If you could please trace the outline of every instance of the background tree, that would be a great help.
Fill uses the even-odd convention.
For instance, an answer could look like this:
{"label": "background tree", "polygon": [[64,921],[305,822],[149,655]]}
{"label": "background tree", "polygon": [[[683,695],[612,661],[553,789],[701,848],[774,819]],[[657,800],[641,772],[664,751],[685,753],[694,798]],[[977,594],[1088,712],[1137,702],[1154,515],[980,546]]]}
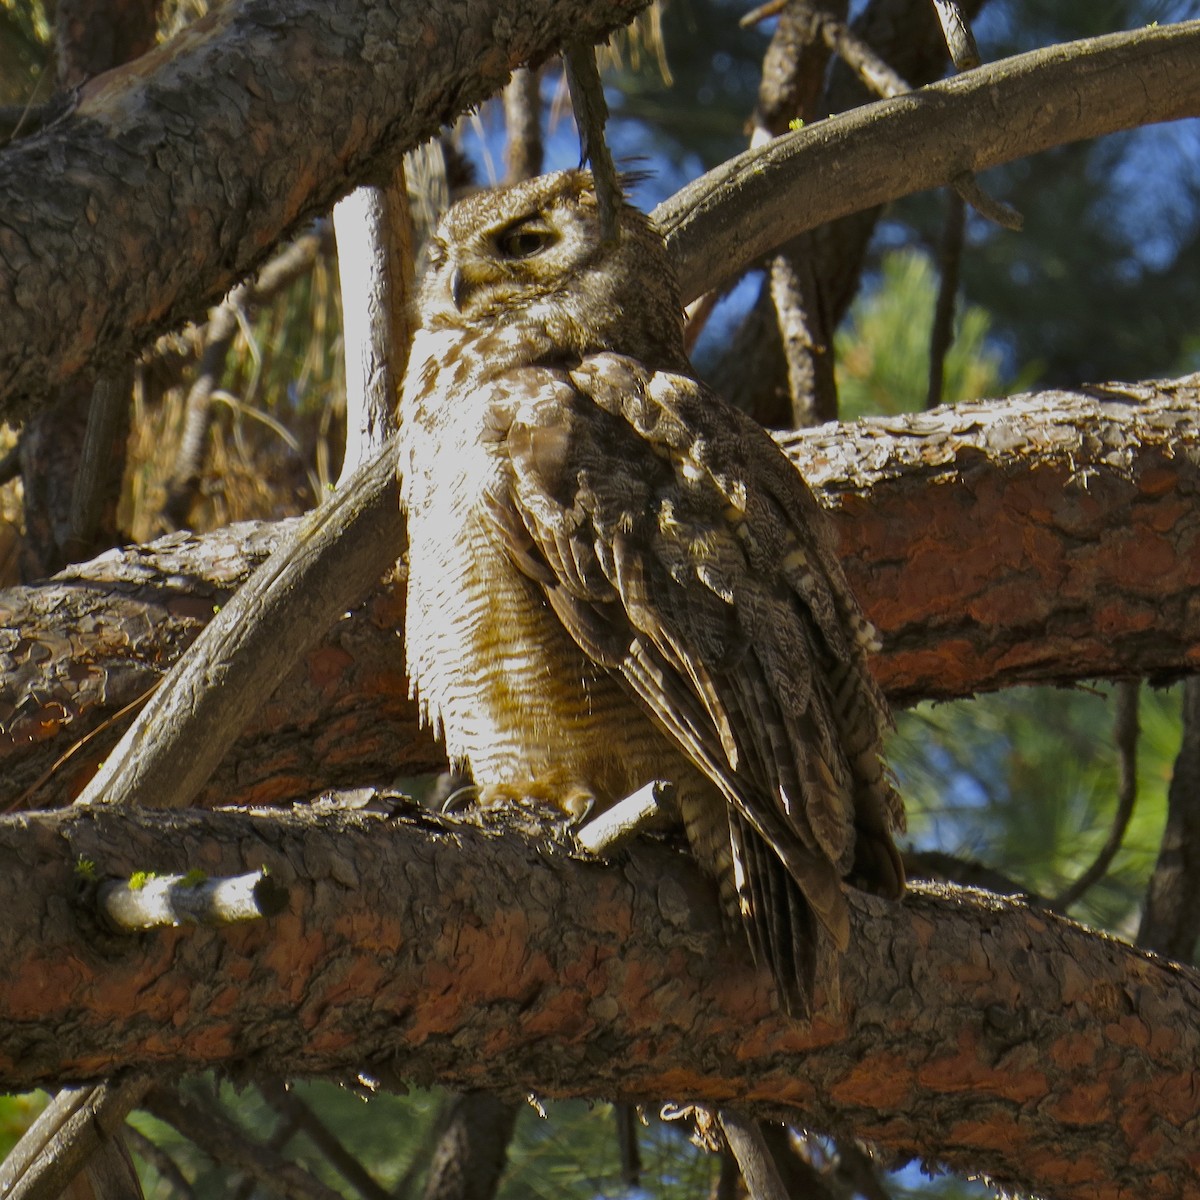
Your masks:
{"label": "background tree", "polygon": [[[1024,890],[1055,901],[1099,861],[1099,877],[1075,902],[1074,914],[1117,932],[1143,939],[1185,961],[1195,955],[1186,915],[1196,899],[1167,886],[1167,875],[1196,825],[1187,788],[1168,790],[1185,689],[1135,699],[1126,683],[1121,706],[1100,693],[1024,692],[904,713],[892,757],[913,814],[914,871]],[[966,219],[960,335],[943,383],[945,396],[960,400],[1010,387],[1177,373],[1195,367],[1195,129],[1193,121],[1058,150],[990,173],[985,186],[1025,215],[1025,234],[1005,233],[973,214]],[[144,540],[172,526],[210,527],[301,512],[322,495],[335,475],[345,436],[332,241],[320,219],[197,329],[159,342],[137,363],[125,487],[108,536]],[[665,199],[689,177],[742,149],[747,119],[809,121],[866,99],[873,76],[844,20],[912,86],[942,73],[946,54],[928,3],[873,3],[812,12],[797,4],[741,29],[743,6],[680,0],[623,42],[610,70],[611,140],[618,158],[642,156],[654,169],[635,194],[646,207]],[[925,393],[920,334],[934,305],[931,261],[945,258],[940,198],[918,197],[805,234],[714,313],[698,352],[724,393],[778,426],[800,417],[813,396],[793,386],[805,361],[820,376],[824,342],[845,312],[836,377],[822,384],[847,414],[918,409]],[[148,1189],[219,1195],[236,1188],[416,1189],[434,1178],[462,1101],[377,1096],[369,1105],[326,1084],[286,1094],[265,1084],[260,1097],[204,1081],[147,1095],[131,1146]],[[486,1126],[517,1124],[502,1192],[593,1195],[638,1186],[661,1194],[697,1195],[702,1185],[733,1194],[734,1176],[654,1117],[641,1133],[641,1173],[617,1155],[619,1121],[603,1110],[551,1106],[548,1124],[529,1107],[485,1112]],[[988,60],[1029,47],[1188,15],[1184,4],[1046,5],[992,0],[975,27]],[[60,5],[55,41],[45,12],[7,9],[2,42],[25,85],[11,95],[15,144],[74,102],[45,83],[94,40]],[[911,1169],[885,1177],[853,1144],[813,1139],[776,1146],[781,1161],[821,1195],[973,1195],[987,1192],[961,1180],[924,1181]],[[461,125],[408,173],[419,220],[424,197],[495,177],[506,130],[498,101]],[[46,466],[14,431],[5,514],[31,577],[63,552],[68,536],[47,541],[29,506],[40,490],[67,512],[77,468]],[[392,760],[389,775],[370,774],[360,757],[340,776],[317,763],[274,770],[260,744],[261,799],[286,800],[333,784],[373,782],[437,763],[430,751]],[[36,764],[11,752],[12,802],[47,804],[49,784],[24,794],[63,747],[112,712],[80,703],[80,713],[42,712],[42,728],[63,727]],[[523,94],[544,110],[546,168],[566,164],[576,152],[555,62]],[[108,744],[103,733],[54,777],[75,788]],[[255,1184],[232,1150],[237,1132],[258,1140],[246,1154],[269,1165]],[[204,293],[179,302],[197,317],[224,283],[214,273]],[[833,42],[858,72],[804,52]],[[506,98],[514,137],[531,138],[512,92]],[[266,1142],[307,1175],[292,1174],[261,1150]],[[388,704],[377,679],[361,688],[370,705]],[[23,1098],[7,1108],[14,1130],[31,1110]],[[260,717],[262,730],[282,725],[282,702]],[[183,26],[190,12],[160,12],[162,28]],[[463,1179],[495,1178],[464,1160]],[[218,781],[208,802],[236,796]],[[810,340],[785,336],[798,317]],[[1131,709],[1141,721],[1141,739],[1129,737]],[[327,195],[361,180],[351,170]],[[1148,887],[1166,912],[1141,904]],[[38,413],[53,434],[63,418]],[[121,28],[114,3],[107,28]],[[101,98],[84,90],[83,109]],[[452,102],[425,119],[452,114]]]}

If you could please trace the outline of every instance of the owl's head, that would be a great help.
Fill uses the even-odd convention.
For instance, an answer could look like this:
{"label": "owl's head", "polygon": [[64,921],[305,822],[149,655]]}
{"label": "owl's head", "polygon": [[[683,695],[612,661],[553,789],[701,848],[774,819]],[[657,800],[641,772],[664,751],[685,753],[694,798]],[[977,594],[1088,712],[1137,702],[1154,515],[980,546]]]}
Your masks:
{"label": "owl's head", "polygon": [[590,172],[570,170],[475,194],[453,206],[443,218],[430,244],[428,266],[420,301],[422,323],[429,329],[459,329],[475,333],[487,328],[520,330],[522,337],[558,351],[579,353],[611,350],[674,366],[682,355],[682,313],[678,287],[660,235],[643,213],[623,202],[616,242],[602,241],[598,206]]}

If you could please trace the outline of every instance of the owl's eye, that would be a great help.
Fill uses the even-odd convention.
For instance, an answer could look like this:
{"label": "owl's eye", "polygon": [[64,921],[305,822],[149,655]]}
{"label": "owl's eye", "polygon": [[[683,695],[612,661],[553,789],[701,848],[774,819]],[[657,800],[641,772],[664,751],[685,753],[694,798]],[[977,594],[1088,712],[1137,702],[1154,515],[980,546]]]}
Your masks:
{"label": "owl's eye", "polygon": [[541,219],[536,217],[522,220],[501,231],[495,238],[495,246],[502,257],[519,260],[529,258],[548,248],[558,240],[559,236],[555,230]]}

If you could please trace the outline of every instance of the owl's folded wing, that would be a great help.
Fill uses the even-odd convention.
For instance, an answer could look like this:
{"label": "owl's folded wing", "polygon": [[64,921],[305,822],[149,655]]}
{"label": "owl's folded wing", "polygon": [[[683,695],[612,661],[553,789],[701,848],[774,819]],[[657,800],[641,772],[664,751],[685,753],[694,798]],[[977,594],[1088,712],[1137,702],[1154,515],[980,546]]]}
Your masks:
{"label": "owl's folded wing", "polygon": [[535,399],[520,406],[506,439],[512,466],[511,496],[495,497],[494,512],[513,559],[540,587],[565,628],[587,654],[622,678],[646,710],[723,793],[740,820],[731,820],[731,837],[747,824],[779,857],[837,946],[846,946],[849,919],[839,881],[854,867],[856,834],[884,845],[877,889],[895,894],[903,885],[889,834],[898,814],[877,755],[886,712],[864,665],[865,630],[824,532],[824,520],[807,490],[766,434],[686,375],[651,370],[625,357],[604,353],[569,371],[540,367]]}

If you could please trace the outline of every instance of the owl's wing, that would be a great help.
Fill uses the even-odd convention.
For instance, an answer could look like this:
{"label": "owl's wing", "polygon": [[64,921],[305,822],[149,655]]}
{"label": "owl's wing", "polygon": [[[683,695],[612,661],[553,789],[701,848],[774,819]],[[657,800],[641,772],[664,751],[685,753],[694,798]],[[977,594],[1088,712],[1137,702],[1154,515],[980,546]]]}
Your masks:
{"label": "owl's wing", "polygon": [[[760,837],[778,856],[839,949],[848,941],[848,915],[839,880],[855,871],[874,889],[898,895],[903,879],[889,833],[902,817],[878,758],[886,708],[866,669],[864,644],[873,636],[851,597],[816,502],[766,432],[687,375],[651,370],[622,355],[592,355],[576,369],[530,368],[529,399],[518,406],[506,440],[513,469],[511,497],[498,497],[494,510],[513,560],[544,590],[547,601],[582,650],[622,678],[646,710],[713,782],[732,806],[730,829],[734,856],[755,854]],[[763,878],[738,882],[742,912],[766,911],[769,897],[750,894]]]}

